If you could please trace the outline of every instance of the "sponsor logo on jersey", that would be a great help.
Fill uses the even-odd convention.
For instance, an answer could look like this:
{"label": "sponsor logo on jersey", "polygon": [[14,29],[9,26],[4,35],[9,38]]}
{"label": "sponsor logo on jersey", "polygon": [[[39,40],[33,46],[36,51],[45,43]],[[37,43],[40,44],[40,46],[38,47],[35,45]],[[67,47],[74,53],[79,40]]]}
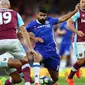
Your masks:
{"label": "sponsor logo on jersey", "polygon": [[81,22],[84,23],[85,23],[85,19],[81,19]]}

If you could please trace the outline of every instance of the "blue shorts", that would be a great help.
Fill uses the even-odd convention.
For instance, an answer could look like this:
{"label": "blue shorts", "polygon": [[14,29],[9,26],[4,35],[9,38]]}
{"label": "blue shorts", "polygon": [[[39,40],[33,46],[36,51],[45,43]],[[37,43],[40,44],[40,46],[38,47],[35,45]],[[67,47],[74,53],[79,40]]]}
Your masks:
{"label": "blue shorts", "polygon": [[41,61],[45,64],[44,65],[46,68],[54,70],[58,72],[59,70],[60,62],[60,58],[58,54],[57,55],[56,51],[52,52],[53,51],[47,52],[42,49],[40,50],[41,49],[37,50],[39,49],[35,50],[37,51],[42,55],[43,59],[43,61]]}
{"label": "blue shorts", "polygon": [[61,56],[66,55],[66,56],[70,55],[71,48],[72,44],[70,43],[68,43],[64,44],[66,43],[62,43],[60,44],[60,48],[59,55]]}

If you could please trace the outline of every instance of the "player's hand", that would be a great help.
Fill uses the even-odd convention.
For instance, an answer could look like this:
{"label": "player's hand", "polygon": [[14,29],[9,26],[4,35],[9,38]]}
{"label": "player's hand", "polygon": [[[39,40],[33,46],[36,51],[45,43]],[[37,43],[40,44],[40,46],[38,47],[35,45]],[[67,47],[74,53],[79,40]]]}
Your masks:
{"label": "player's hand", "polygon": [[78,31],[77,35],[80,37],[84,37],[85,35],[82,31]]}
{"label": "player's hand", "polygon": [[63,35],[67,33],[65,32],[67,31],[63,30],[61,31],[61,35]]}
{"label": "player's hand", "polygon": [[35,40],[35,42],[39,42],[43,43],[44,42],[42,38],[40,38],[36,37]]}
{"label": "player's hand", "polygon": [[29,49],[29,53],[33,56],[37,56],[37,52],[33,49]]}
{"label": "player's hand", "polygon": [[21,31],[18,31],[17,35],[19,39],[23,38]]}
{"label": "player's hand", "polygon": [[80,8],[80,4],[78,3],[75,8],[75,9],[77,12]]}

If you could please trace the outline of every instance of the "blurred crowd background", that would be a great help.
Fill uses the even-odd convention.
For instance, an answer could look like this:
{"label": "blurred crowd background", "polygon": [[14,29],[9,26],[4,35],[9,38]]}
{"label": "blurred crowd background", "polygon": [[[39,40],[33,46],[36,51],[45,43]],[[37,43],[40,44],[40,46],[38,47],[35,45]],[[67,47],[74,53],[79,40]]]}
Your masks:
{"label": "blurred crowd background", "polygon": [[29,19],[34,19],[35,17],[35,13],[38,8],[38,7],[42,5],[43,6],[47,9],[49,14],[53,16],[57,16],[58,17],[65,13],[69,12],[67,11],[72,11],[75,7],[75,5],[80,1],[78,0],[10,0],[11,4],[11,8],[19,12],[22,16],[25,21],[26,24],[26,20],[29,21],[31,20]]}

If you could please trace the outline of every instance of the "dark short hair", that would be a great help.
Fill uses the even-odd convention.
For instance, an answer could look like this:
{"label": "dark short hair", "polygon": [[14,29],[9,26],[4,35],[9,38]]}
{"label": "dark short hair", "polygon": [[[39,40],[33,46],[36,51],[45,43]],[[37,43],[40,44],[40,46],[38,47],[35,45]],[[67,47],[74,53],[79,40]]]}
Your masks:
{"label": "dark short hair", "polygon": [[47,9],[46,11],[45,7],[39,7],[39,12],[47,13]]}

